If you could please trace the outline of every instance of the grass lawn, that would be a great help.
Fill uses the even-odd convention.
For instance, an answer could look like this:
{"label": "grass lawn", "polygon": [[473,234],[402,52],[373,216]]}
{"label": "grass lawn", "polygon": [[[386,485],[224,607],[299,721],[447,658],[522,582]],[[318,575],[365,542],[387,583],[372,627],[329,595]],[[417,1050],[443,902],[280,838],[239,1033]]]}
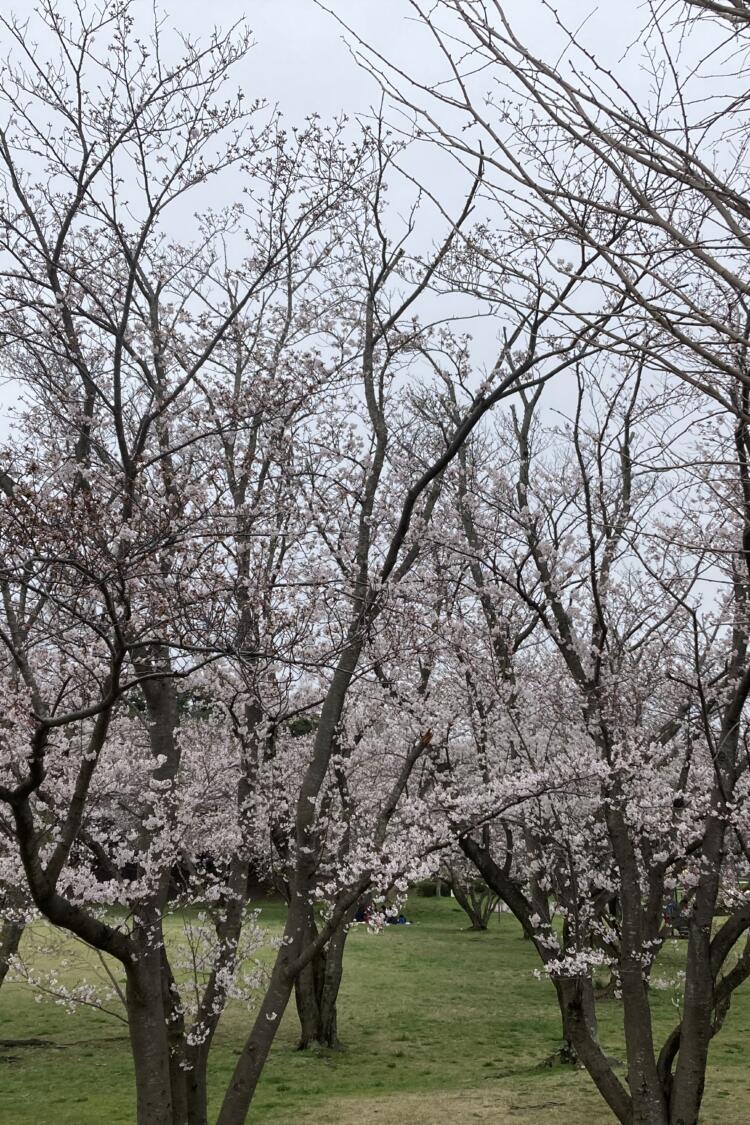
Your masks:
{"label": "grass lawn", "polygon": [[[325,1125],[469,1123],[476,1121],[599,1125],[613,1120],[584,1072],[539,1065],[559,1043],[559,1018],[551,984],[534,978],[535,958],[514,920],[504,914],[485,935],[464,930],[465,917],[451,899],[412,899],[407,914],[417,924],[370,935],[359,926],[349,939],[339,1018],[345,1051],[295,1052],[296,1016],[292,1005],[280,1029],[250,1117],[253,1122],[286,1125],[302,1121]],[[44,1038],[51,1046],[0,1046],[0,1122],[4,1125],[132,1125],[134,1118],[132,1078],[125,1025],[88,1008],[71,1015],[49,1000],[38,1004],[25,985],[9,984],[0,991],[0,1040]],[[750,1070],[746,1053],[750,1028],[750,988],[738,994],[711,1055],[703,1120],[708,1125],[750,1125]],[[248,1017],[238,1009],[226,1013],[213,1054],[212,1088],[215,1108],[231,1071]],[[607,1053],[622,1057],[618,1004],[613,1001],[601,1006],[601,1037]],[[670,1027],[675,1015],[669,992],[653,993],[660,1035]],[[676,967],[682,951],[678,942],[671,942],[662,959]],[[270,926],[279,927],[280,907],[264,908]]]}

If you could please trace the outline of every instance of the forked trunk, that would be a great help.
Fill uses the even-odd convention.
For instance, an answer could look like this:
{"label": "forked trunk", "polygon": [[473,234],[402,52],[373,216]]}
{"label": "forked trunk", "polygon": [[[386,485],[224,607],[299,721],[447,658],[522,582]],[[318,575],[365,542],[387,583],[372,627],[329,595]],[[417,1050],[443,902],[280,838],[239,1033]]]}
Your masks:
{"label": "forked trunk", "polygon": [[300,1037],[298,1043],[298,1050],[305,1050],[318,1041],[318,1037],[320,1022],[320,997],[319,978],[321,970],[320,963],[324,956],[322,952],[304,968],[297,978],[294,985],[296,1006],[300,1025]]}
{"label": "forked trunk", "polygon": [[345,946],[348,930],[343,926],[333,933],[326,948],[320,1004],[318,1041],[323,1045],[335,1050],[341,1046],[338,1036],[337,1003],[343,972],[343,962]]}
{"label": "forked trunk", "polygon": [[[325,947],[302,971],[295,982],[295,996],[300,1024],[300,1036],[298,1048],[304,1050],[315,1044],[332,1049],[339,1049],[337,1010],[337,1001],[343,973],[343,960],[347,931],[343,926],[336,930]],[[312,927],[306,940],[313,940],[316,931]]]}
{"label": "forked trunk", "polygon": [[483,932],[487,930],[490,913],[487,903],[477,898],[457,879],[453,879],[450,883],[451,889],[454,897],[469,919],[472,931],[477,932]]}

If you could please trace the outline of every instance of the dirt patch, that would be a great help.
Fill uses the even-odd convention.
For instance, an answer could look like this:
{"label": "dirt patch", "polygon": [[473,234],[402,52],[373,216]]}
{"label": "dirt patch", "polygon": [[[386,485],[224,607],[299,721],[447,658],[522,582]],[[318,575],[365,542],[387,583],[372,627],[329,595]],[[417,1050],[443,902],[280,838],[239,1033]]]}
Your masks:
{"label": "dirt patch", "polygon": [[[499,1090],[486,1093],[470,1090],[450,1093],[410,1094],[392,1094],[379,1097],[329,1099],[289,1118],[274,1114],[273,1121],[279,1125],[292,1125],[293,1121],[315,1121],[317,1125],[402,1125],[405,1121],[412,1125],[471,1125],[476,1121],[492,1122],[496,1125],[506,1122],[513,1125],[537,1125],[561,1107],[561,1102],[530,1097],[527,1104],[519,1099],[517,1092],[512,1097]],[[596,1125],[612,1119],[587,1114],[587,1125]]]}

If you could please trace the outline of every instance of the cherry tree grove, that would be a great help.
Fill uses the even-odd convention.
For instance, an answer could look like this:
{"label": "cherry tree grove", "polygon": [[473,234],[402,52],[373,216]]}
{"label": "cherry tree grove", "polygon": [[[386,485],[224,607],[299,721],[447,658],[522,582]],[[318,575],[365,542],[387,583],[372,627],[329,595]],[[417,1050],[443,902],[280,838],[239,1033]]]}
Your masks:
{"label": "cherry tree grove", "polygon": [[[710,1047],[750,969],[750,764],[745,706],[750,689],[750,423],[747,121],[750,6],[743,0],[678,0],[648,5],[636,82],[604,64],[547,0],[536,4],[564,49],[552,58],[522,40],[501,0],[403,0],[431,59],[421,79],[344,26],[350,49],[372,78],[379,110],[357,119],[286,121],[236,82],[253,41],[244,24],[193,43],[127,0],[73,5],[43,0],[28,20],[0,13],[0,357],[14,407],[0,450],[0,988],[8,975],[71,1006],[93,1005],[127,1024],[138,1125],[239,1125],[246,1120],[284,1012],[296,1006],[300,1049],[347,1041],[338,1001],[352,924],[364,914],[376,930],[420,879],[446,879],[477,932],[500,905],[516,918],[559,1005],[562,1059],[584,1066],[609,1113],[626,1125],[698,1125]],[[24,951],[70,935],[93,953],[102,972],[66,986]],[[664,979],[658,957],[669,932],[663,909],[679,887],[687,937],[684,976]],[[241,1010],[244,1032],[218,1100],[211,1064],[216,1032],[229,1005]],[[606,999],[621,1019],[627,1070],[620,1073],[600,1043],[597,1010]],[[254,905],[261,883],[285,902],[283,933],[270,937]],[[662,988],[675,993],[675,1023],[660,1040],[651,997]],[[451,192],[428,181],[424,152],[452,168]]]}

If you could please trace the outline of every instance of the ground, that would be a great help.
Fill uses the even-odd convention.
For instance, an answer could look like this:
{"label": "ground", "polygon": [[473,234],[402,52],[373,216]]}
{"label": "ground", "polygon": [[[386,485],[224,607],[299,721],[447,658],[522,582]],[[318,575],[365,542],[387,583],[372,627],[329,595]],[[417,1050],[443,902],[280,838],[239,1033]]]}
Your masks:
{"label": "ground", "polygon": [[[295,1013],[290,1010],[281,1028],[249,1120],[258,1123],[336,1125],[449,1125],[478,1121],[535,1125],[548,1120],[558,1125],[602,1125],[613,1120],[584,1072],[542,1065],[559,1043],[559,1018],[551,985],[534,977],[535,955],[512,918],[502,915],[485,935],[464,930],[465,918],[451,899],[413,899],[406,913],[416,924],[371,935],[360,926],[350,937],[340,1011],[340,1030],[346,1049],[339,1052],[295,1052]],[[11,983],[0,991],[0,1120],[5,1125],[131,1125],[134,1119],[131,1071],[125,1026],[112,1018],[87,1008],[72,1016],[49,1000],[37,1004],[25,986]],[[737,996],[721,1035],[713,1043],[703,1125],[750,1125],[750,1072],[746,1061],[750,1026],[750,988]],[[228,1012],[217,1042],[211,1087],[216,1100],[230,1073],[248,1016],[239,1009]],[[603,1006],[602,1037],[607,1053],[622,1057],[618,1004],[612,1001]],[[664,1034],[676,1015],[670,991],[653,993],[660,1034]],[[679,963],[683,945],[670,942],[659,970],[664,976]],[[278,928],[281,908],[272,904],[264,910],[270,924]],[[44,1046],[8,1045],[8,1040],[47,1040]]]}

